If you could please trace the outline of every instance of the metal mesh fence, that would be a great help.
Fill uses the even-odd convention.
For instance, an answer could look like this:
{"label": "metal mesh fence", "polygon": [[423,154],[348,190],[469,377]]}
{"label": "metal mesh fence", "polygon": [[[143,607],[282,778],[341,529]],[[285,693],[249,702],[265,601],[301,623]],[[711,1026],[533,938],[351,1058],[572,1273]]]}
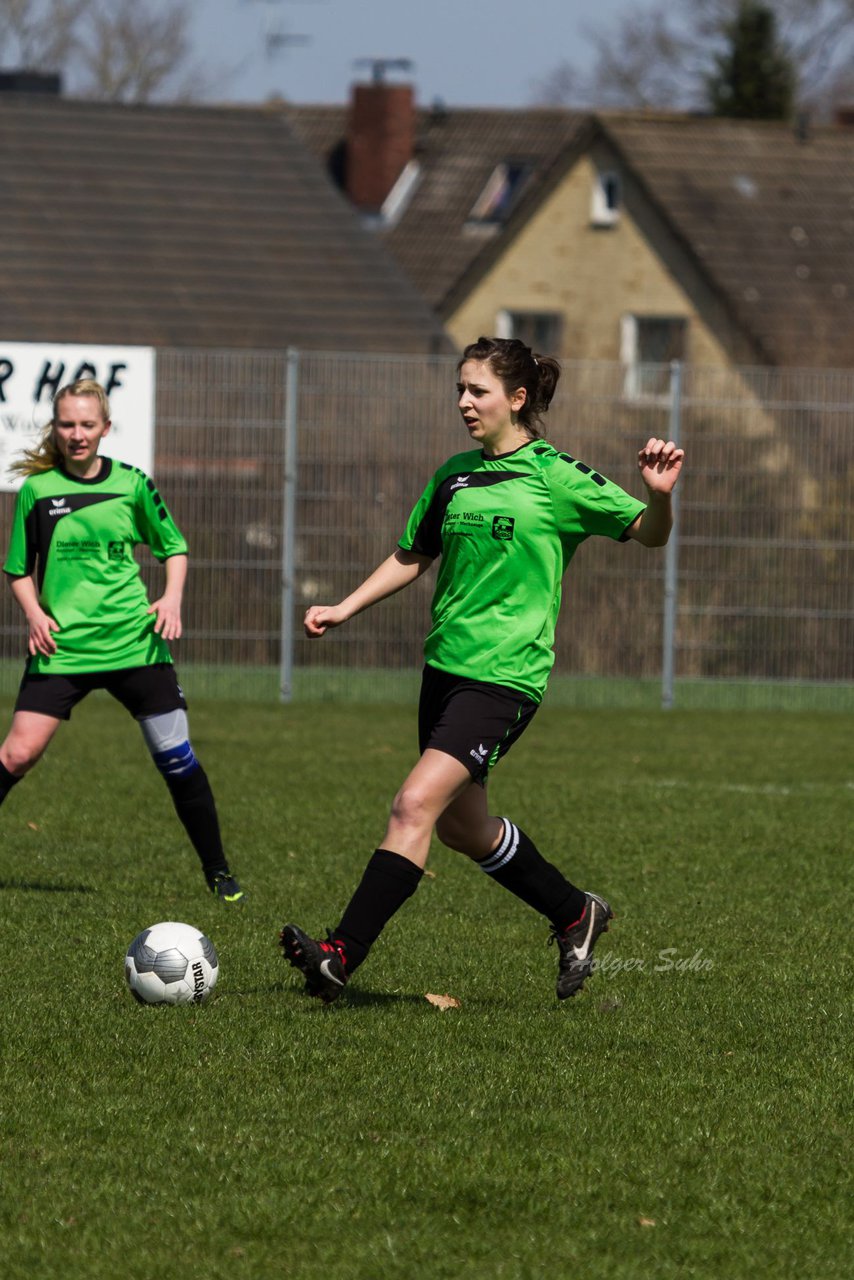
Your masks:
{"label": "metal mesh fence", "polygon": [[[854,682],[854,600],[852,596],[852,413],[854,373],[684,368],[676,383],[668,366],[628,383],[622,364],[567,363],[547,424],[550,440],[642,497],[634,459],[647,438],[677,432],[688,453],[677,532],[667,553],[593,538],[580,549],[567,575],[549,701],[577,705],[657,705],[670,642],[676,705],[845,706]],[[192,549],[184,637],[175,648],[182,680],[194,695],[275,700],[283,683],[299,699],[342,698],[385,700],[411,696],[417,687],[433,574],[315,643],[304,640],[299,623],[307,604],[338,601],[394,548],[412,506],[433,470],[450,454],[469,447],[456,410],[454,358],[164,350],[157,355],[155,478]],[[23,624],[7,591],[0,606],[0,666],[6,694],[15,689],[24,652]],[[676,572],[672,636],[664,621],[667,566]],[[0,538],[7,539],[14,498],[0,494]],[[143,575],[154,589],[160,569],[142,552]],[[662,388],[661,394],[638,396],[637,386]]]}
{"label": "metal mesh fence", "polygon": [[680,546],[679,672],[683,676],[783,681],[850,681],[854,674],[852,570],[852,399],[854,379],[850,374],[804,372],[798,375],[754,370],[732,377],[704,370],[687,370],[683,414],[686,437],[695,456],[684,498]]}

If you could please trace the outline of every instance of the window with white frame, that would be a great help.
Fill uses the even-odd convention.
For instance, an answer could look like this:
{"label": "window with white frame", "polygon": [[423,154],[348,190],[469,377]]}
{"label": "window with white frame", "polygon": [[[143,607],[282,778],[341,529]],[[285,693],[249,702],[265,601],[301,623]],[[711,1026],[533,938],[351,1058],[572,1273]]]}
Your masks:
{"label": "window with white frame", "polygon": [[686,355],[688,320],[683,316],[648,316],[629,314],[622,317],[621,348],[621,361],[625,367],[624,391],[626,396],[633,399],[666,397],[669,391],[671,377],[670,362],[684,360]]}
{"label": "window with white frame", "polygon": [[522,341],[534,351],[546,355],[561,355],[564,319],[561,312],[503,309],[497,313],[495,329],[496,336],[503,338],[516,338]]}
{"label": "window with white frame", "polygon": [[596,228],[611,228],[619,222],[621,207],[621,185],[619,175],[612,171],[596,171],[591,198],[591,225]]}

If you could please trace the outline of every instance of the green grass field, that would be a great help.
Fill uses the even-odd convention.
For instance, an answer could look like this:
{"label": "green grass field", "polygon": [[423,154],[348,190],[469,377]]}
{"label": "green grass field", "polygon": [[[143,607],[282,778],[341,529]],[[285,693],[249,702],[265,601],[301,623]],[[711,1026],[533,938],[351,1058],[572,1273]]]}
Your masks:
{"label": "green grass field", "polygon": [[[830,711],[854,713],[854,684],[828,681],[767,680],[682,677],[676,680],[672,701],[679,710],[726,711]],[[352,668],[345,665],[294,669],[289,700],[299,703],[316,702],[414,705],[417,701],[421,679],[421,669]],[[548,705],[576,710],[610,709],[652,711],[662,707],[662,683],[659,676],[626,678],[568,675],[558,671],[549,680]],[[179,662],[180,680],[194,698],[279,704],[281,676],[278,667],[225,664],[195,664]],[[18,659],[0,660],[0,698],[14,699],[21,679],[22,662]]]}
{"label": "green grass field", "polygon": [[[477,1277],[666,1280],[671,1277],[848,1277],[851,1273],[852,954],[849,889],[854,795],[850,718],[843,714],[544,710],[491,782],[496,812],[509,812],[575,880],[610,897],[618,918],[598,950],[602,966],[581,996],[559,1005],[553,994],[556,959],[544,923],[458,856],[436,847],[427,877],[338,1004],[327,1009],[305,998],[274,942],[286,918],[316,932],[332,924],[382,831],[389,799],[414,756],[412,707],[193,705],[193,740],[214,784],[234,867],[252,895],[244,911],[228,911],[210,899],[137,731],[115,704],[95,697],[78,709],[35,774],[14,791],[2,811],[0,1002],[2,1025],[0,1272],[6,1280],[150,1280],[154,1277],[367,1280]],[[221,955],[220,985],[202,1008],[140,1008],[124,989],[123,951],[140,928],[162,919],[184,919],[209,932]],[[455,995],[461,1007],[443,1012],[423,999],[426,992]]]}

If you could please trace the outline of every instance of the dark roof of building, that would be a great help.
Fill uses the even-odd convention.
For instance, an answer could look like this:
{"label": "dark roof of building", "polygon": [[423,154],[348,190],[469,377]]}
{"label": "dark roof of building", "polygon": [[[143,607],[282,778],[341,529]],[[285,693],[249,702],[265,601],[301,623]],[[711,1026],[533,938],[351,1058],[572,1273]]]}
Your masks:
{"label": "dark roof of building", "polygon": [[[515,204],[530,198],[571,144],[577,145],[589,123],[589,116],[563,109],[537,108],[522,110],[435,108],[417,111],[415,156],[420,172],[411,198],[396,221],[380,233],[391,252],[427,300],[441,313],[448,295],[501,231],[500,223],[475,222],[470,214],[498,165],[512,163],[520,170]],[[290,106],[286,108],[296,131],[314,153],[321,156],[340,182],[343,168],[343,142],[347,125],[347,106]]]}
{"label": "dark roof of building", "polygon": [[7,340],[109,342],[180,346],[278,348],[291,344],[305,348],[402,352],[453,349],[430,307],[382,244],[361,226],[359,219],[291,130],[281,109],[128,106],[0,93],[0,203],[3,225],[0,260],[3,335]]}
{"label": "dark roof of building", "polygon": [[[398,221],[381,234],[402,267],[439,313],[447,316],[494,263],[540,203],[597,137],[619,155],[682,250],[692,259],[745,338],[740,351],[753,351],[758,360],[783,366],[851,367],[854,357],[848,334],[854,326],[854,127],[816,126],[803,134],[789,125],[681,115],[608,113],[591,116],[561,109],[475,110],[419,111],[416,157],[421,166],[420,181]],[[339,176],[348,108],[299,106],[286,108],[305,143]],[[529,162],[530,171],[506,220],[492,227],[474,227],[468,215],[496,165],[511,158]]]}
{"label": "dark roof of building", "polygon": [[854,128],[829,126],[812,128],[804,136],[785,124],[688,117],[649,118],[638,115],[601,116],[603,130],[744,328],[758,344],[769,362],[783,366],[851,367],[854,357],[849,336],[854,324]]}

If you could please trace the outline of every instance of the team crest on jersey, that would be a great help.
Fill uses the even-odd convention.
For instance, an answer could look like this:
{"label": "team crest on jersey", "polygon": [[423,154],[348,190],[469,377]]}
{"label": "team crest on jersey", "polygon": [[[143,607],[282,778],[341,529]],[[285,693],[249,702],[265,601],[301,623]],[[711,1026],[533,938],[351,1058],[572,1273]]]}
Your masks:
{"label": "team crest on jersey", "polygon": [[119,561],[124,559],[124,541],[110,541],[107,545],[108,558],[111,560]]}
{"label": "team crest on jersey", "polygon": [[494,516],[492,524],[492,537],[499,540],[513,540],[515,520],[513,517],[501,516]]}

